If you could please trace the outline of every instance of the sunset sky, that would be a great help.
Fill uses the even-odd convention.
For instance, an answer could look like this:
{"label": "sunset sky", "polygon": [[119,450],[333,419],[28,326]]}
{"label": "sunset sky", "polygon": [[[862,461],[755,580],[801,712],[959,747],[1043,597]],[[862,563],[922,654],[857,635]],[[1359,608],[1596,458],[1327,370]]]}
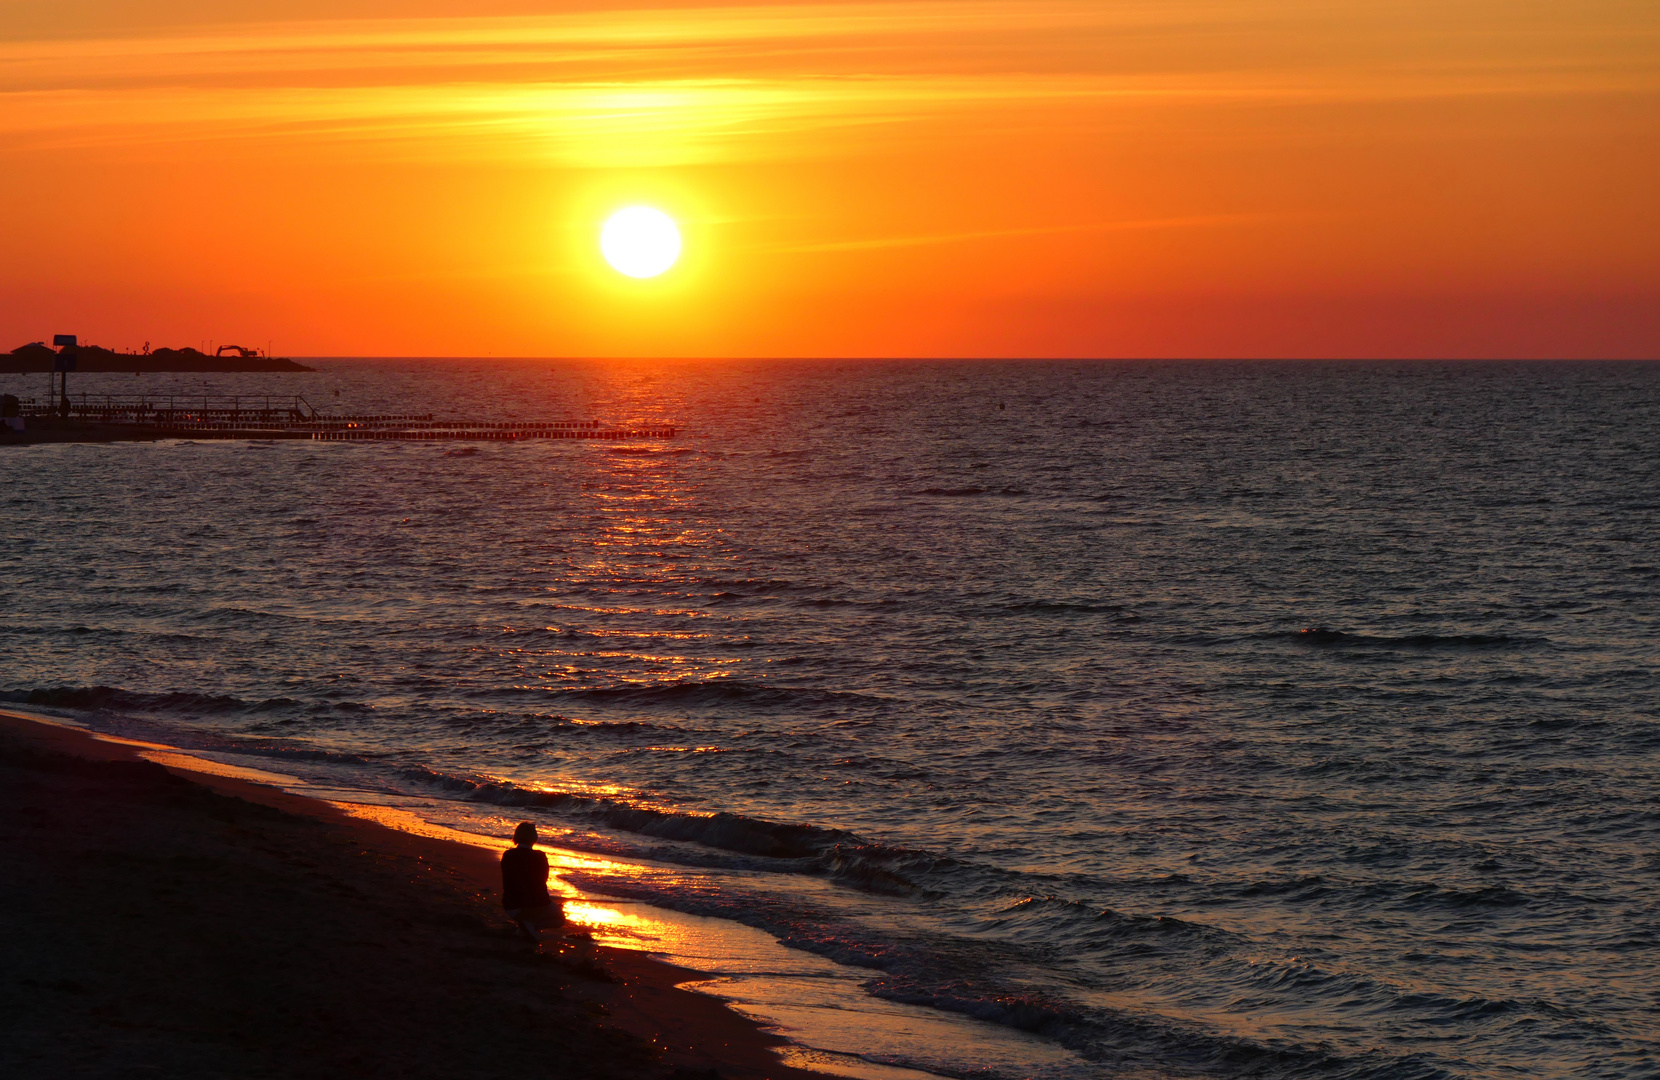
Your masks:
{"label": "sunset sky", "polygon": [[[1409,356],[1660,357],[1660,4],[1650,0],[1005,0],[731,5],[422,0],[6,0],[0,17],[0,350],[65,331],[108,347],[238,341],[290,355]],[[605,216],[633,203],[659,207],[681,225],[685,254],[668,274],[638,281],[608,269],[597,246]]]}

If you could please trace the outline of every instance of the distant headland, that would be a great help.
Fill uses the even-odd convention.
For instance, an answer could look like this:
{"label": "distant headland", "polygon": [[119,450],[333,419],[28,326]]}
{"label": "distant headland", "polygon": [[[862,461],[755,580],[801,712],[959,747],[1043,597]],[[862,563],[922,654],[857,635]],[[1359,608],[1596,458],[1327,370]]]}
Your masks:
{"label": "distant headland", "polygon": [[285,358],[273,358],[256,349],[227,345],[211,355],[192,348],[147,350],[141,353],[121,352],[93,345],[65,344],[59,350],[36,341],[0,354],[0,373],[27,373],[71,370],[77,372],[308,372],[314,369]]}

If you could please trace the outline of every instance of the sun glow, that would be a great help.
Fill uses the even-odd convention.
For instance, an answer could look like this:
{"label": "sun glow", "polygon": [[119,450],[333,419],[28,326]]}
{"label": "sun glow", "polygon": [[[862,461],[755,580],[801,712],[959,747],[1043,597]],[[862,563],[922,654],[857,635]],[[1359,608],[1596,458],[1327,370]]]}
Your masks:
{"label": "sun glow", "polygon": [[600,241],[601,250],[607,262],[619,272],[634,278],[651,278],[662,274],[675,264],[681,252],[681,239],[679,231],[673,220],[661,211],[650,207],[636,206],[621,210],[611,216],[602,230]]}

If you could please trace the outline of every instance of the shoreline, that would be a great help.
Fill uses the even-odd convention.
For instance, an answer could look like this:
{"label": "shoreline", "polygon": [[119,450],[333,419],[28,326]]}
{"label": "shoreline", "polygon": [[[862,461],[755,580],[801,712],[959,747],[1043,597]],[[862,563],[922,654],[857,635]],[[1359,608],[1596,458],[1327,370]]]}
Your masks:
{"label": "shoreline", "polygon": [[[56,831],[49,823],[99,808],[80,803],[112,803],[101,808],[123,827],[146,828],[147,799],[160,796],[169,776],[207,795],[199,807],[174,791],[169,797],[189,804],[183,822],[172,822],[165,843],[172,843],[200,823],[204,835],[190,840],[205,850],[168,857],[187,866],[238,854],[211,850],[218,841],[209,834],[223,816],[250,813],[263,825],[293,833],[294,851],[277,851],[277,857],[292,856],[302,865],[324,864],[338,878],[334,888],[373,894],[360,879],[395,865],[419,910],[408,913],[414,922],[438,909],[471,909],[464,914],[449,910],[448,936],[462,941],[428,942],[440,948],[484,954],[485,964],[523,965],[534,957],[512,938],[496,897],[499,853],[479,846],[401,831],[342,810],[334,805],[239,776],[168,748],[112,739],[66,722],[0,709],[0,764],[62,771],[61,758],[89,763],[93,788],[79,791],[75,806],[22,806],[12,819],[44,817],[48,838]],[[598,965],[614,982],[590,980],[553,962],[535,964],[526,989],[547,991],[550,998],[570,1006],[558,1034],[592,1042],[623,1038],[641,1058],[621,1068],[568,1068],[549,1075],[708,1076],[711,1070],[729,1080],[824,1080],[827,1075],[783,1064],[775,1051],[791,1043],[730,1008],[718,998],[684,988],[710,975],[670,964],[639,951],[600,946]],[[140,844],[132,850],[100,852],[126,876],[113,899],[123,907],[124,944],[165,955],[180,942],[154,939],[188,932],[165,906],[146,902],[133,887],[131,858],[147,855]],[[123,997],[136,1001],[146,992],[142,986],[125,986],[113,967],[97,985],[113,995],[116,1012]],[[337,901],[338,911],[310,896],[313,917],[354,916],[350,901]],[[121,802],[130,792],[100,792],[99,783],[108,788],[137,784],[139,807]],[[381,989],[368,985],[340,988],[345,995],[376,996]],[[0,863],[12,861],[20,845],[11,842],[0,848]],[[277,813],[273,823],[227,800]],[[262,935],[252,935],[255,964],[278,957],[259,957]],[[33,1065],[53,1074],[66,1075],[62,1062]],[[38,977],[21,981],[51,987],[66,980]],[[281,919],[286,912],[279,908],[258,913],[260,919]],[[549,1057],[560,1057],[560,1040],[550,1034]],[[100,870],[96,865],[71,860],[72,870]],[[13,867],[3,876],[18,880],[24,867]],[[22,911],[9,913],[24,925],[32,921]],[[99,774],[99,765],[127,771]],[[147,777],[135,780],[134,765],[145,771]],[[284,1048],[272,1045],[267,1052],[279,1056]],[[176,1066],[162,1071],[187,1075]],[[75,933],[74,918],[65,930]],[[78,1048],[64,1045],[64,1055]]]}

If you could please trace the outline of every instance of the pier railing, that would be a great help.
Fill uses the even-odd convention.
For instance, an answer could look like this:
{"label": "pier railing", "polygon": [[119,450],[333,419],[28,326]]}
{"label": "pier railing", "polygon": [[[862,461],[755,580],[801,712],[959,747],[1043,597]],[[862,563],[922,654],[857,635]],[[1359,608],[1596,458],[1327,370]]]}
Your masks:
{"label": "pier railing", "polygon": [[13,432],[25,441],[103,441],[169,438],[226,439],[305,439],[329,441],[424,441],[447,440],[508,441],[538,439],[626,440],[674,438],[678,429],[660,423],[633,426],[594,420],[572,421],[487,420],[431,414],[322,414],[297,394],[291,398],[199,395],[143,395],[131,396],[72,394],[67,405],[24,398],[18,408],[22,425]]}
{"label": "pier railing", "polygon": [[[69,395],[67,417],[100,422],[147,422],[232,421],[285,422],[310,420],[321,416],[300,394],[288,397],[225,395],[103,395],[81,393]],[[23,417],[65,417],[61,403],[28,398],[21,401],[19,411]]]}

